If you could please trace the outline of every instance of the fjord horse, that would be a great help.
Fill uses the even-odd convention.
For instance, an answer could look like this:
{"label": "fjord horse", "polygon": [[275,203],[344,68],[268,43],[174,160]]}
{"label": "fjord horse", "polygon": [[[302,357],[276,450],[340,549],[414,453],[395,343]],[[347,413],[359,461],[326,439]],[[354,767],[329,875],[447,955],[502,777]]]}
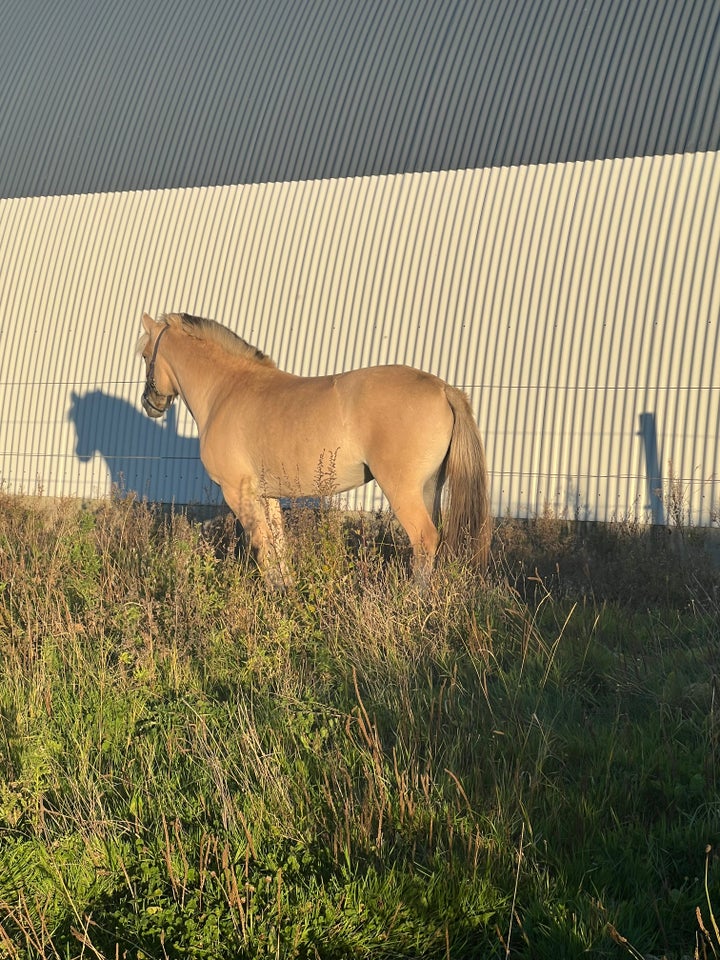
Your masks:
{"label": "fjord horse", "polygon": [[[278,370],[271,359],[217,322],[184,314],[168,314],[155,321],[145,313],[138,349],[146,363],[146,383],[142,398],[143,409],[151,418],[159,418],[180,395],[198,426],[201,461],[244,528],[268,584],[281,587],[290,579],[284,555],[280,497],[318,496],[318,475],[329,475],[333,493],[343,493],[375,478],[412,543],[414,573],[421,581],[429,576],[442,536],[443,552],[469,560],[482,572],[487,564],[491,527],[484,446],[466,395],[431,374],[401,365],[376,366],[328,376],[302,377]],[[449,501],[441,519],[441,491],[447,483]]]}

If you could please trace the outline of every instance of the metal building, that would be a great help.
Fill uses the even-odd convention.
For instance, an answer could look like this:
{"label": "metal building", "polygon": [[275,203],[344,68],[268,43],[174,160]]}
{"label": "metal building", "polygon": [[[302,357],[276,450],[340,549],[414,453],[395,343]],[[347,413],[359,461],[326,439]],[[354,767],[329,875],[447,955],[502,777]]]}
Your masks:
{"label": "metal building", "polygon": [[115,484],[153,499],[183,503],[219,498],[200,466],[192,421],[180,410],[159,425],[144,418],[139,401],[144,370],[134,351],[142,314],[184,310],[224,322],[294,373],[334,372],[369,363],[405,362],[433,371],[469,392],[486,442],[495,514],[530,515],[547,507],[590,520],[635,515],[663,523],[669,479],[680,483],[695,523],[711,524],[720,512],[720,11],[717,0],[411,0],[3,0],[0,54],[0,483],[6,490],[90,498],[107,494]]}

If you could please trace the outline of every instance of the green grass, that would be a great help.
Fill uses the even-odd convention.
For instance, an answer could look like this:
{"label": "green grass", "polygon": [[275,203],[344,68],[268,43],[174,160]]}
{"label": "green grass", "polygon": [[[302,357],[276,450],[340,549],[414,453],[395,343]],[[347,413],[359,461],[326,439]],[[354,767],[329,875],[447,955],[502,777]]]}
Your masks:
{"label": "green grass", "polygon": [[0,958],[410,958],[719,956],[714,913],[720,902],[720,770],[718,582],[694,537],[680,554],[625,526],[580,532],[545,517],[528,527],[501,525],[494,554],[501,559],[486,585],[461,568],[442,569],[424,594],[406,577],[403,545],[394,550],[387,521],[305,513],[294,518],[292,545],[297,582],[284,596],[267,593],[251,564],[226,549],[231,528],[214,525],[209,536],[181,515],[166,517],[126,500],[85,509],[68,502],[42,508],[28,499],[4,497],[0,505]]}

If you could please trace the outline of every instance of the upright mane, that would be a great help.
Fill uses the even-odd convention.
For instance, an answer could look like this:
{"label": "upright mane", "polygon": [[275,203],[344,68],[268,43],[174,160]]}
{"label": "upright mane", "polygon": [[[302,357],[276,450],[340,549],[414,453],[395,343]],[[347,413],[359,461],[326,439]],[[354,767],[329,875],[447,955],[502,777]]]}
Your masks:
{"label": "upright mane", "polygon": [[229,353],[247,358],[269,366],[275,366],[273,360],[261,351],[240,337],[228,328],[211,319],[181,313],[162,315],[161,320],[172,326],[180,327],[185,333],[194,338],[215,343],[219,345]]}

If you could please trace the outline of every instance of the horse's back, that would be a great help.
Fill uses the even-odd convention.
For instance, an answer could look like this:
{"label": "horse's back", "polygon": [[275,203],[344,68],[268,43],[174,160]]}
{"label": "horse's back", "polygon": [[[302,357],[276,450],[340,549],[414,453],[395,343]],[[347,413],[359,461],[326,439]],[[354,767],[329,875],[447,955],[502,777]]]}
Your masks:
{"label": "horse's back", "polygon": [[398,403],[402,403],[406,407],[410,404],[430,409],[434,406],[440,407],[446,402],[444,398],[445,383],[433,374],[405,365],[379,365],[354,370],[336,375],[333,379],[338,389],[344,398],[368,407],[383,409],[399,414]]}

